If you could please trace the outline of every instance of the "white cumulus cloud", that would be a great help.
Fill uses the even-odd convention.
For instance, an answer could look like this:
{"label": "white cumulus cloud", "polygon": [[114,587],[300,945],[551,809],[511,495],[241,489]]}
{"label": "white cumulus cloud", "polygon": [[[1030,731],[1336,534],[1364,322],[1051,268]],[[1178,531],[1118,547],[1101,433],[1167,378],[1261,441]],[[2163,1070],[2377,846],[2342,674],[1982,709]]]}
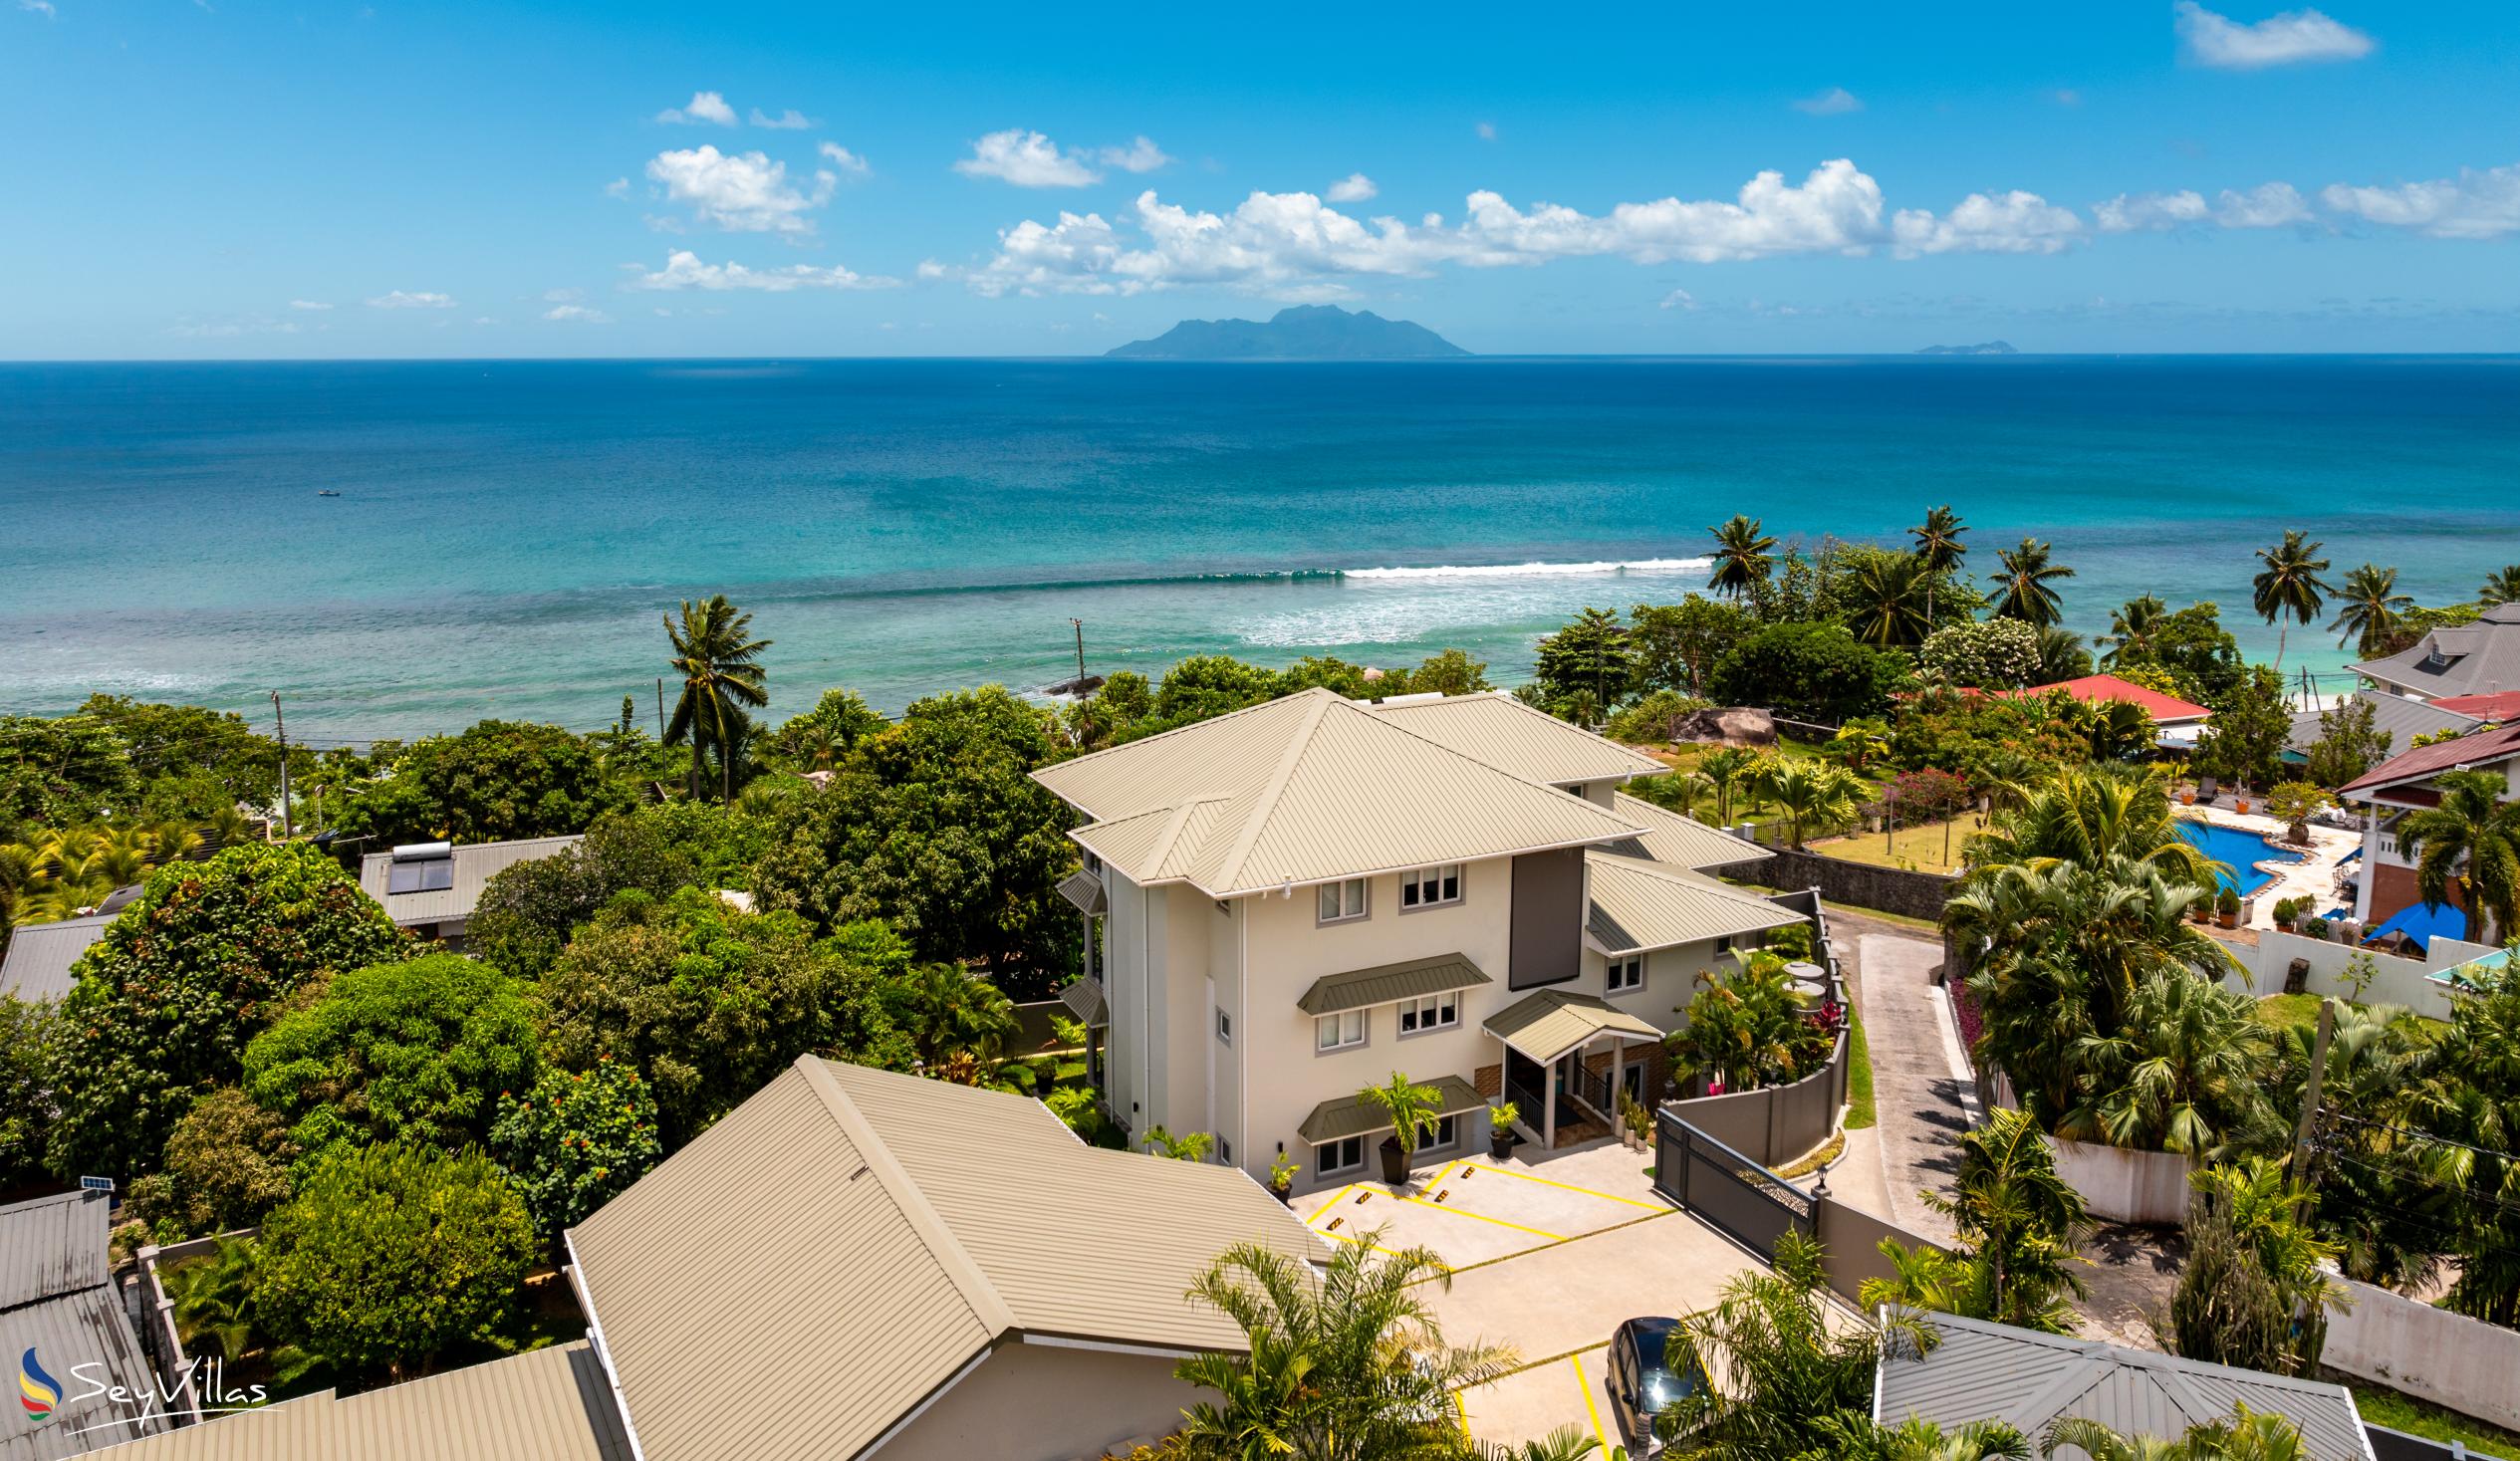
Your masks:
{"label": "white cumulus cloud", "polygon": [[1685,289],[1674,288],[1660,301],[1658,309],[1688,312],[1698,311],[1701,307],[1692,294]]}
{"label": "white cumulus cloud", "polygon": [[867,290],[898,287],[898,280],[878,276],[863,276],[842,266],[797,265],[758,271],[736,263],[705,264],[693,252],[677,250],[670,253],[664,270],[640,274],[626,287],[642,290],[747,290],[781,293],[805,289]]}
{"label": "white cumulus cloud", "polygon": [[1940,217],[1922,210],[1900,210],[1891,221],[1892,250],[1901,257],[1950,252],[2054,253],[2072,246],[2084,233],[2082,220],[2071,209],[2050,203],[2038,194],[2017,190],[1994,195],[1972,193]]}
{"label": "white cumulus cloud", "polygon": [[433,292],[407,292],[400,290],[393,290],[381,295],[368,298],[365,302],[370,307],[381,309],[444,309],[453,307],[456,303],[448,294]]}
{"label": "white cumulus cloud", "polygon": [[294,311],[329,311],[335,308],[333,303],[300,299],[293,299],[288,306]]}
{"label": "white cumulus cloud", "polygon": [[1043,132],[1011,128],[986,134],[973,142],[973,156],[955,161],[953,169],[968,176],[995,178],[1021,187],[1080,187],[1099,181],[1101,175],[1074,153],[1063,153],[1055,142]]}
{"label": "white cumulus cloud", "polygon": [[2191,0],[2180,0],[2174,6],[2175,26],[2190,58],[2201,65],[2222,69],[2247,70],[2292,64],[2355,60],[2371,54],[2377,44],[2370,35],[2335,20],[2314,8],[2283,12],[2254,23],[2238,23]]}
{"label": "white cumulus cloud", "polygon": [[2406,229],[2436,238],[2475,240],[2498,238],[2520,230],[2520,163],[2482,170],[2463,168],[2457,177],[2407,183],[2392,187],[2332,185],[2322,190],[2320,199],[2327,208],[2381,225]]}
{"label": "white cumulus cloud", "polygon": [[842,172],[863,177],[871,171],[870,165],[864,157],[835,142],[825,140],[818,145],[818,154]]}
{"label": "white cumulus cloud", "polygon": [[1369,201],[1379,195],[1379,188],[1372,178],[1361,172],[1355,172],[1331,185],[1324,194],[1330,202],[1347,203]]}
{"label": "white cumulus cloud", "polygon": [[563,304],[545,312],[542,318],[550,322],[601,324],[611,323],[612,317],[600,310],[576,304]]}
{"label": "white cumulus cloud", "polygon": [[669,108],[656,115],[656,122],[671,124],[712,124],[730,127],[739,125],[739,118],[720,93],[712,91],[698,91],[686,106],[677,109]]}
{"label": "white cumulus cloud", "polygon": [[785,129],[800,130],[812,127],[816,123],[798,110],[791,108],[774,118],[757,107],[750,110],[749,120],[752,126],[769,129]]}
{"label": "white cumulus cloud", "polygon": [[618,199],[628,199],[630,194],[630,182],[625,175],[605,185],[603,190],[606,195]]}
{"label": "white cumulus cloud", "polygon": [[1864,103],[1844,87],[1833,87],[1813,96],[1795,101],[1792,105],[1794,109],[1813,116],[1832,116],[1862,111]]}
{"label": "white cumulus cloud", "polygon": [[57,10],[51,0],[18,0],[18,6],[23,11],[42,15],[49,19],[57,19]]}
{"label": "white cumulus cloud", "polygon": [[1100,148],[1097,155],[1102,165],[1137,174],[1154,171],[1175,160],[1166,154],[1149,138],[1140,134],[1127,147],[1109,146]]}
{"label": "white cumulus cloud", "polygon": [[810,212],[828,202],[837,179],[829,170],[816,172],[811,191],[790,183],[784,163],[771,159],[764,152],[722,153],[712,144],[692,148],[665,150],[648,162],[645,175],[664,187],[668,197],[691,208],[696,218],[729,231],[809,235],[816,231]]}
{"label": "white cumulus cloud", "polygon": [[2121,195],[2093,206],[2094,225],[2103,233],[2160,231],[2209,225],[2230,230],[2279,227],[2309,221],[2310,211],[2298,190],[2288,183],[2274,180],[2244,192],[2225,188],[2211,201],[2195,190]]}

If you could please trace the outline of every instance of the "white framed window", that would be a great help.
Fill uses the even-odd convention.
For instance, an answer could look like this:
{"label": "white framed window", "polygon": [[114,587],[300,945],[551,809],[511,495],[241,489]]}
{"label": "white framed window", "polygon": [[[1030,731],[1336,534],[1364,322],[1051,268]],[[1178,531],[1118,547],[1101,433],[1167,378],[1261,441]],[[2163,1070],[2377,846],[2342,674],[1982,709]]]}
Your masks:
{"label": "white framed window", "polygon": [[1316,1021],[1316,1052],[1326,1052],[1364,1046],[1367,1042],[1367,1011],[1360,1009],[1339,1012],[1318,1017]]}
{"label": "white framed window", "polygon": [[1220,1136],[1218,1140],[1219,1163],[1230,1167],[1233,1163],[1232,1147],[1230,1141],[1225,1139]]}
{"label": "white framed window", "polygon": [[1733,948],[1734,942],[1733,935],[1723,935],[1715,938],[1713,942],[1713,952],[1718,955],[1726,954]]}
{"label": "white framed window", "polygon": [[1232,1044],[1231,1016],[1219,1006],[1215,1011],[1216,1033],[1219,1041],[1228,1045]]}
{"label": "white framed window", "polygon": [[1400,1002],[1398,1006],[1399,1033],[1403,1036],[1425,1033],[1458,1025],[1459,1017],[1458,992],[1447,992],[1417,999]]}
{"label": "white framed window", "polygon": [[1436,1118],[1434,1135],[1421,1145],[1421,1150],[1450,1148],[1458,1139],[1457,1117],[1453,1115],[1444,1115]]}
{"label": "white framed window", "polygon": [[1316,1145],[1316,1172],[1318,1176],[1327,1176],[1361,1169],[1365,1162],[1365,1147],[1363,1136],[1352,1136]]}
{"label": "white framed window", "polygon": [[1613,994],[1636,991],[1643,988],[1645,959],[1643,954],[1635,954],[1622,958],[1610,959],[1607,968],[1607,991]]}
{"label": "white framed window", "polygon": [[1415,869],[1402,874],[1400,885],[1400,905],[1402,911],[1461,902],[1462,897],[1462,864],[1443,864]]}
{"label": "white framed window", "polygon": [[1318,890],[1318,922],[1325,924],[1361,919],[1369,916],[1368,880],[1363,877],[1321,884]]}

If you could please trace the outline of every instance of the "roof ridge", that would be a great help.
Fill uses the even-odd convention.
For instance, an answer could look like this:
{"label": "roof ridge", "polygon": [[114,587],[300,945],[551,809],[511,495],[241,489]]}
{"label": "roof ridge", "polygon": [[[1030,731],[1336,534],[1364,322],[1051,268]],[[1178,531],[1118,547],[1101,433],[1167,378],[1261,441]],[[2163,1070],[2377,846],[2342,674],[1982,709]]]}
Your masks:
{"label": "roof ridge", "polygon": [[798,1056],[795,1066],[834,1120],[857,1147],[869,1171],[883,1183],[904,1216],[993,1339],[1017,1328],[1014,1312],[869,1121],[831,1072],[824,1058],[809,1053]]}
{"label": "roof ridge", "polygon": [[[1555,785],[1535,781],[1469,752],[1434,739],[1387,719],[1379,712],[1357,702],[1345,701],[1374,723],[1408,736],[1412,739],[1435,750],[1510,780],[1529,789],[1565,796]],[[1613,813],[1581,797],[1575,797],[1575,801],[1596,814],[1618,820]],[[1645,830],[1630,826],[1631,834],[1639,834]]]}
{"label": "roof ridge", "polygon": [[1234,841],[1211,875],[1226,886],[1232,886],[1243,862],[1247,860],[1267,820],[1334,703],[1347,703],[1344,698],[1326,690],[1307,708],[1295,734],[1290,739],[1237,833]]}
{"label": "roof ridge", "polygon": [[1112,757],[1139,746],[1148,745],[1280,706],[1287,701],[1317,696],[1344,699],[1324,686],[1310,686],[1287,695],[1274,697],[1239,709],[1208,717],[1166,730],[1043,766],[1039,771],[1052,772],[1104,758]]}
{"label": "roof ridge", "polygon": [[1536,782],[1466,751],[1436,740],[1388,718],[1386,712],[1392,710],[1402,711],[1476,699],[1494,699],[1511,705],[1517,710],[1595,739],[1640,760],[1652,762],[1658,773],[1669,772],[1671,768],[1625,745],[1583,730],[1524,703],[1506,691],[1487,691],[1397,705],[1386,705],[1379,702],[1351,702],[1380,722],[1469,761],[1534,786],[1557,791],[1553,784]]}

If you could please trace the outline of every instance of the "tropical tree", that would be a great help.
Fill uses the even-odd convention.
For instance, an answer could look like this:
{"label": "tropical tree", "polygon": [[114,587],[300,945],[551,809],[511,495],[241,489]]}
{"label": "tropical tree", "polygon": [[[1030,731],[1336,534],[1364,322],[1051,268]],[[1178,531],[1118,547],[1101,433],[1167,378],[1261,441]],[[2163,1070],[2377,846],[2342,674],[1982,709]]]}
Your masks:
{"label": "tropical tree", "polygon": [[2286,1348],[2275,1364],[2242,1361],[2252,1367],[2305,1376],[2314,1374],[2325,1335],[2327,1310],[2344,1310],[2350,1302],[2344,1288],[2325,1271],[2341,1252],[2337,1244],[2320,1239],[2298,1216],[2308,1208],[2309,1194],[2301,1183],[2288,1177],[2283,1162],[2250,1155],[2237,1163],[2199,1169],[2190,1179],[2198,1200],[2226,1225],[2272,1288],[2279,1307],[2289,1318]]}
{"label": "tropical tree", "polygon": [[1736,793],[1745,789],[1747,780],[1758,763],[1756,755],[1747,749],[1727,746],[1706,754],[1698,763],[1696,773],[1706,779],[1716,800],[1716,822],[1722,826],[1731,826],[1733,799]]}
{"label": "tropical tree", "polygon": [[2367,563],[2349,572],[2337,601],[2340,612],[2328,627],[2355,638],[2358,653],[2367,658],[2383,654],[2398,632],[2400,615],[2415,605],[2412,597],[2394,592],[2398,572],[2394,568],[2383,569]]}
{"label": "tropical tree", "polygon": [[1388,1141],[1396,1144],[1405,1163],[1421,1143],[1435,1136],[1441,1103],[1440,1093],[1433,1087],[1413,1083],[1396,1070],[1385,1085],[1361,1089],[1359,1097],[1389,1120],[1392,1128]]}
{"label": "tropical tree", "polygon": [[718,762],[718,799],[731,800],[735,790],[737,752],[751,729],[747,712],[767,705],[766,672],[758,657],[774,641],[751,637],[749,612],[741,611],[721,594],[699,603],[683,601],[678,620],[670,613],[662,618],[671,649],[670,663],[683,684],[662,739],[667,746],[688,744],[692,750],[687,789],[694,798],[703,794],[707,757],[713,752]]}
{"label": "tropical tree", "polygon": [[1915,557],[1928,576],[1928,627],[1936,618],[1933,592],[1941,575],[1958,573],[1968,552],[1961,540],[1968,530],[1962,520],[1948,504],[1929,509],[1922,524],[1910,530]]}
{"label": "tropical tree", "polygon": [[539,1234],[550,1244],[642,1176],[663,1156],[653,1094],[630,1063],[601,1056],[593,1069],[579,1073],[547,1068],[522,1096],[502,1093],[498,1119],[490,1130],[491,1147],[527,1206]]}
{"label": "tropical tree", "polygon": [[2478,597],[2481,607],[2491,607],[2520,602],[2520,564],[2503,566],[2490,575],[2480,587]]}
{"label": "tropical tree", "polygon": [[1780,758],[1763,778],[1765,792],[1787,816],[1791,845],[1801,850],[1807,830],[1826,828],[1851,821],[1869,789],[1869,783],[1844,767],[1810,758]]}
{"label": "tropical tree", "polygon": [[1997,552],[2002,571],[1991,580],[1997,592],[1992,611],[1998,616],[2023,620],[2039,628],[2054,624],[2061,615],[2061,600],[2051,585],[2076,576],[2072,568],[2052,563],[2050,543],[2026,536],[2018,547]]}
{"label": "tropical tree", "polygon": [[2063,771],[2028,790],[2018,805],[1997,813],[1988,832],[1970,841],[1966,859],[1973,868],[2023,864],[2045,868],[2064,861],[2092,869],[2122,858],[2158,870],[2175,881],[2211,886],[2216,865],[2178,833],[2165,778],[2157,768],[2097,765]]}
{"label": "tropical tree", "polygon": [[1889,725],[1880,717],[1858,717],[1845,723],[1822,748],[1824,754],[1840,760],[1852,771],[1862,773],[1870,763],[1890,751]]}
{"label": "tropical tree", "polygon": [[1561,701],[1580,694],[1592,697],[1595,718],[1602,708],[1627,699],[1631,678],[1629,631],[1612,611],[1587,608],[1578,618],[1539,643],[1534,676],[1551,699]]}
{"label": "tropical tree", "polygon": [[1828,1455],[1838,1461],[1994,1461],[1998,1458],[2026,1461],[2034,1454],[2029,1439],[2010,1423],[1999,1421],[1971,1421],[1953,1430],[1915,1415],[1893,1426],[1859,1416],[1830,1417]]}
{"label": "tropical tree", "polygon": [[1664,1038],[1674,1079],[1686,1083],[1708,1074],[1722,1074],[1731,1090],[1743,1091],[1793,1083],[1819,1068],[1833,1051],[1834,1034],[1822,1026],[1787,972],[1785,959],[1768,950],[1749,953],[1739,968],[1726,975],[1700,971],[1683,1026]]}
{"label": "tropical tree", "polygon": [[1194,1162],[1204,1161],[1212,1147],[1214,1138],[1211,1132],[1197,1131],[1175,1135],[1159,1122],[1148,1130],[1141,1144],[1149,1151],[1170,1159]]}
{"label": "tropical tree", "polygon": [[1777,540],[1763,533],[1761,520],[1737,514],[1722,525],[1708,529],[1717,544],[1708,589],[1737,600],[1767,580],[1773,566]]}
{"label": "tropical tree", "polygon": [[1217,1397],[1185,1408],[1179,1442],[1185,1455],[1198,1461],[1257,1461],[1269,1457],[1299,1457],[1306,1461],[1430,1461],[1457,1456],[1462,1445],[1453,1393],[1496,1377],[1517,1362],[1513,1350],[1491,1345],[1455,1346],[1445,1341],[1431,1300],[1450,1285],[1451,1270],[1429,1249],[1381,1250],[1379,1229],[1341,1247],[1317,1266],[1272,1247],[1243,1242],[1227,1250],[1190,1288],[1189,1299],[1233,1321],[1247,1339],[1244,1352],[1203,1352],[1178,1361],[1175,1377]]}
{"label": "tropical tree", "polygon": [[2449,1031],[2421,1055],[2403,1111],[2391,1124],[2440,1139],[2410,1138],[2436,1150],[2431,1190],[2451,1195],[2436,1223],[2451,1234],[2460,1275],[2441,1302],[2447,1309],[2508,1328],[2520,1327],[2520,1159],[2508,1154],[2520,1146],[2520,968],[2509,962],[2464,976],[2465,987],[2452,993]]}
{"label": "tropical tree", "polygon": [[446,840],[461,843],[536,838],[581,833],[600,817],[632,804],[637,784],[608,770],[606,753],[596,740],[553,725],[484,719],[456,735],[425,738],[394,754],[389,771],[343,799],[331,822],[343,838],[366,838],[369,851],[398,843]]}
{"label": "tropical tree", "polygon": [[1560,1427],[1543,1437],[1524,1441],[1517,1445],[1487,1445],[1478,1452],[1481,1461],[1584,1461],[1601,1448],[1601,1441],[1573,1424]]}
{"label": "tropical tree", "polygon": [[2148,659],[2155,634],[2168,614],[2166,603],[2148,592],[2112,610],[2110,630],[2097,641],[2103,646],[2102,662],[2113,666],[2123,661],[2131,663]]}
{"label": "tropical tree", "polygon": [[197,1353],[204,1339],[213,1339],[222,1357],[233,1364],[254,1348],[253,1301],[261,1257],[252,1239],[221,1235],[214,1238],[211,1253],[163,1270],[165,1287],[179,1336]]}
{"label": "tropical tree", "polygon": [[1932,574],[1918,557],[1883,554],[1861,561],[1839,593],[1849,627],[1861,641],[1877,648],[1906,648],[1922,643],[1932,628]]}
{"label": "tropical tree", "polygon": [[2129,1436],[2087,1417],[2065,1417],[2054,1422],[2042,1439],[2040,1454],[2047,1459],[2078,1452],[2089,1461],[2308,1461],[2313,1453],[2304,1445],[2297,1426],[2282,1414],[2253,1411],[2239,1403],[2230,1417],[2189,1427],[2175,1440],[2146,1436]]}
{"label": "tropical tree", "polygon": [[2489,926],[2509,935],[2520,928],[2520,801],[2505,800],[2506,783],[2501,774],[2462,770],[2436,778],[2439,805],[2408,814],[2396,833],[2402,852],[2416,864],[2418,889],[2427,907],[2438,908],[2454,889],[2465,912],[2464,936],[2468,942],[2485,943]]}
{"label": "tropical tree", "polygon": [[2029,684],[2042,673],[2040,640],[2042,631],[2018,619],[1996,618],[1983,620],[1961,619],[1933,631],[1916,653],[1919,676],[1936,685],[2008,690]]}
{"label": "tropical tree", "polygon": [[2087,1292],[2072,1267],[2080,1262],[2075,1249],[2089,1226],[2081,1194],[2057,1173],[2052,1153],[2036,1123],[2019,1108],[1996,1108],[1985,1123],[1957,1137],[1961,1162],[1951,1198],[1923,1192],[1927,1204],[1951,1218],[1964,1252],[1956,1258],[1921,1243],[1912,1254],[1890,1239],[1881,1248],[1898,1270],[1895,1281],[1868,1281],[1859,1294],[1868,1310],[1885,1303],[1941,1311],[2049,1333],[2070,1333],[2076,1324],[2072,1301]]}
{"label": "tropical tree", "polygon": [[[2289,616],[2306,626],[2315,620],[2333,587],[2319,576],[2329,568],[2329,560],[2315,556],[2322,544],[2307,540],[2304,530],[2287,529],[2281,543],[2256,553],[2262,569],[2253,579],[2253,606],[2271,625]],[[2280,670],[2288,624],[2280,632],[2275,667]]]}
{"label": "tropical tree", "polygon": [[959,1052],[993,1053],[1020,1031],[1020,1022],[1005,992],[956,965],[929,962],[884,983],[881,998],[894,1028],[908,1038],[922,1061],[933,1064]]}
{"label": "tropical tree", "polygon": [[242,1090],[225,1086],[203,1096],[177,1121],[164,1146],[161,1170],[137,1179],[128,1190],[130,1211],[156,1229],[161,1225],[188,1236],[254,1225],[292,1193],[291,1168],[302,1150],[288,1135],[289,1122],[260,1105]]}
{"label": "tropical tree", "polygon": [[2215,1159],[2268,1124],[2263,1077],[2268,1061],[2270,1033],[2254,1017],[2248,997],[2182,971],[2149,974],[2137,986],[2117,1032],[2096,1031],[2081,1037],[2073,1056],[2082,1073],[2080,1098],[2057,1120],[2056,1134],[2071,1139],[2100,1139],[2121,1147],[2171,1151]]}

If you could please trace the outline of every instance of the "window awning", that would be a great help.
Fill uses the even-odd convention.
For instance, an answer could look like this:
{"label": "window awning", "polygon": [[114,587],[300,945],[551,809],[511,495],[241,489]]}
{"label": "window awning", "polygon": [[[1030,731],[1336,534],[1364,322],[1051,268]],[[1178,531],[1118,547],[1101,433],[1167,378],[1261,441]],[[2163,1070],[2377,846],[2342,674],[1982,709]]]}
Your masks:
{"label": "window awning", "polygon": [[1103,987],[1100,981],[1090,977],[1083,977],[1062,988],[1059,997],[1076,1018],[1091,1028],[1100,1028],[1109,1026],[1109,1011]]}
{"label": "window awning", "polygon": [[[1308,1143],[1315,1144],[1391,1129],[1392,1123],[1381,1107],[1357,1096],[1322,1102],[1301,1123],[1298,1134]],[[1453,1075],[1422,1083],[1433,1088],[1439,1096],[1436,1115],[1455,1115],[1478,1108],[1487,1102],[1469,1082]]]}
{"label": "window awning", "polygon": [[1058,892],[1088,916],[1099,916],[1108,912],[1108,898],[1105,885],[1100,877],[1090,870],[1081,868],[1058,884]]}
{"label": "window awning", "polygon": [[1305,1013],[1318,1016],[1490,984],[1492,980],[1464,956],[1456,953],[1429,959],[1408,961],[1327,976],[1315,982],[1297,1002]]}
{"label": "window awning", "polygon": [[1546,1065],[1604,1035],[1613,1034],[1634,1039],[1660,1040],[1663,1032],[1645,1020],[1592,996],[1554,990],[1538,992],[1489,1017],[1483,1028],[1529,1059]]}

